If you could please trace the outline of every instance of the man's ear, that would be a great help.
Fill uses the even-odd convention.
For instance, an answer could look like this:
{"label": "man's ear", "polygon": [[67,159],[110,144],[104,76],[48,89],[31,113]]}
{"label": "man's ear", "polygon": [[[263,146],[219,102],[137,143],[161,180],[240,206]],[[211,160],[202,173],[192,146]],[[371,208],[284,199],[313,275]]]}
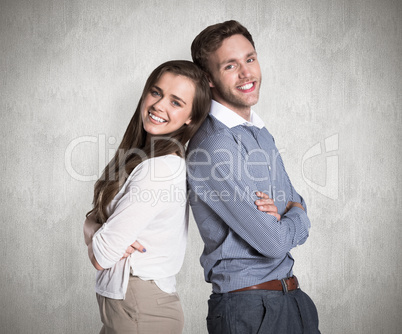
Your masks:
{"label": "man's ear", "polygon": [[211,81],[211,76],[207,73],[205,73],[206,76],[208,80],[210,88],[216,87],[215,86],[212,80]]}

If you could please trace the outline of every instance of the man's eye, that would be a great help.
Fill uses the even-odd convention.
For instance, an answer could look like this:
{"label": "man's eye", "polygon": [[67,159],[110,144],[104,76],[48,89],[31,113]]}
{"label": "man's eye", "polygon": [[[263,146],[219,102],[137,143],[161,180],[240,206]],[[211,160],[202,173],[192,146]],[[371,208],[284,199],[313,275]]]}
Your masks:
{"label": "man's eye", "polygon": [[229,70],[234,68],[234,65],[227,65],[225,68],[225,70]]}
{"label": "man's eye", "polygon": [[246,60],[248,61],[246,62],[250,63],[255,61],[255,59],[254,58],[250,58]]}

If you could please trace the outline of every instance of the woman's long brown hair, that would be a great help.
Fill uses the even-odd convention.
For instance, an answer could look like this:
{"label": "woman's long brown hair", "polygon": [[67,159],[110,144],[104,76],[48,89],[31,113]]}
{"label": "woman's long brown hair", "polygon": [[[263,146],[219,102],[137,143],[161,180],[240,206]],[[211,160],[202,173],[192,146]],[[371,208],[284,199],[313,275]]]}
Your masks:
{"label": "woman's long brown hair", "polygon": [[[193,63],[189,61],[179,60],[175,60],[166,62],[157,67],[148,78],[134,114],[126,130],[121,143],[116,153],[104,170],[100,178],[95,184],[94,188],[93,209],[87,215],[94,213],[97,222],[103,224],[109,217],[107,207],[121,188],[134,168],[140,163],[148,158],[161,156],[169,154],[176,154],[184,158],[185,152],[185,145],[189,139],[193,136],[207,116],[210,108],[211,98],[209,83],[204,73]],[[193,83],[195,87],[195,93],[192,106],[191,117],[191,121],[188,125],[184,124],[181,128],[172,133],[161,136],[153,136],[152,139],[147,141],[147,133],[143,127],[141,113],[142,104],[146,96],[154,85],[165,72],[168,72],[189,78]]]}

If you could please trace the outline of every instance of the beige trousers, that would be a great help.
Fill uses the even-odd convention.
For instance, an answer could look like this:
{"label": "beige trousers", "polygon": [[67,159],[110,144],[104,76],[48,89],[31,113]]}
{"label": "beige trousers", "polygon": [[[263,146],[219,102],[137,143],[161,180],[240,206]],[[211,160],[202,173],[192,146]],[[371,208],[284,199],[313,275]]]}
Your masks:
{"label": "beige trousers", "polygon": [[167,334],[178,334],[182,333],[184,322],[184,318],[180,300],[177,293],[170,294],[163,291],[152,281],[144,281],[137,277],[130,276],[127,290],[125,300],[117,300],[104,297],[97,294],[97,298],[102,322],[104,325],[99,334],[156,334],[160,333]]}

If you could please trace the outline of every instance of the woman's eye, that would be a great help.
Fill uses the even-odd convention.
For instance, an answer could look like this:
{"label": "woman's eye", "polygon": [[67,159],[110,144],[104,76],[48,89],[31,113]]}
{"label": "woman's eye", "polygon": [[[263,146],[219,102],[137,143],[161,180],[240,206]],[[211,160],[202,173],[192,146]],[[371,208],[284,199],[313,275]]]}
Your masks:
{"label": "woman's eye", "polygon": [[161,96],[159,92],[155,90],[151,90],[151,95],[154,96]]}
{"label": "woman's eye", "polygon": [[174,101],[171,103],[175,106],[180,107],[181,105],[179,102],[175,101]]}

